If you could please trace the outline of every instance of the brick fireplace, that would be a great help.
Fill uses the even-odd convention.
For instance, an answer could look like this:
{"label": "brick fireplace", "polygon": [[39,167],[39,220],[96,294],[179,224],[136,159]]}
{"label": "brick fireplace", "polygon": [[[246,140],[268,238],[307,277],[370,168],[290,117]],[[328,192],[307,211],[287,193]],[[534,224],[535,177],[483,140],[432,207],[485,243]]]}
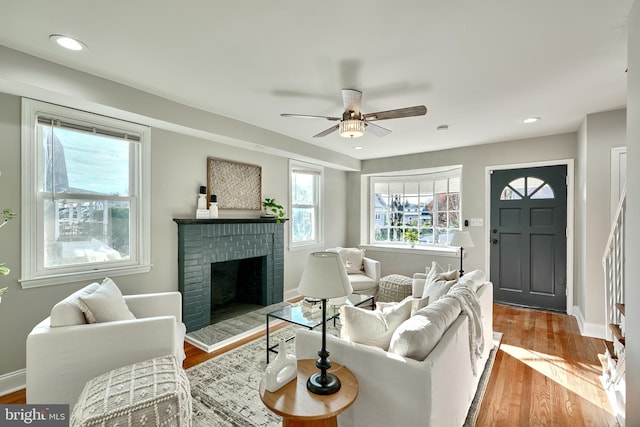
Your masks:
{"label": "brick fireplace", "polygon": [[178,225],[178,262],[179,288],[183,297],[183,319],[188,332],[197,330],[210,325],[212,302],[212,264],[254,258],[260,258],[262,282],[259,299],[260,304],[265,306],[283,301],[284,285],[284,226],[269,218],[257,218],[253,219],[173,219]]}

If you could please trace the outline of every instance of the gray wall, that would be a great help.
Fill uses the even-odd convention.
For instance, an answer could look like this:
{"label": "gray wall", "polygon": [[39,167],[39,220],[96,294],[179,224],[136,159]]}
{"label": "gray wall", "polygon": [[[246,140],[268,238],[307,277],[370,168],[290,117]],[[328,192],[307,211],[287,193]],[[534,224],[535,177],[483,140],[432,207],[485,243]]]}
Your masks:
{"label": "gray wall", "polygon": [[[626,395],[626,426],[640,426],[640,306],[636,305],[640,298],[640,271],[636,263],[640,258],[640,223],[636,220],[631,220],[627,222],[626,255],[626,302],[628,303],[626,325],[626,351],[627,367],[626,382],[627,386]],[[628,24],[629,32],[628,57],[628,84],[627,137],[628,141],[627,156],[628,165],[635,165],[640,164],[640,1],[635,1],[632,7]],[[635,219],[640,218],[640,168],[628,167],[627,171],[627,218]]]}
{"label": "gray wall", "polygon": [[[483,218],[485,227],[488,220],[485,216],[486,198],[486,167],[575,158],[576,152],[576,133],[569,133],[560,135],[476,146],[382,159],[364,161],[362,167],[362,176],[388,171],[397,171],[454,165],[463,165],[462,194],[462,215],[463,219],[476,218]],[[349,211],[358,212],[358,216],[350,215],[348,224],[350,244],[360,243],[365,236],[354,233],[353,230],[359,230],[360,217],[365,222],[367,217],[366,206],[361,206],[359,197],[353,197],[353,192],[361,193],[360,176],[357,172],[349,172],[349,183],[350,204]],[[469,227],[475,247],[465,251],[464,270],[485,269],[485,261],[487,241],[484,227]],[[423,271],[426,264],[430,264],[432,256],[416,258],[416,264],[412,266],[414,271]],[[455,258],[436,258],[437,262],[444,267],[449,263],[457,266],[460,262]],[[394,259],[404,258],[403,253],[385,257],[387,263]]]}
{"label": "gray wall", "polygon": [[[151,156],[152,178],[151,240],[152,248],[151,259],[153,266],[150,273],[113,278],[125,294],[142,293],[177,290],[177,225],[171,220],[175,217],[194,217],[198,186],[206,184],[206,159],[210,156],[261,165],[263,177],[263,195],[288,204],[288,158],[244,149],[158,128],[152,128]],[[81,282],[22,290],[18,282],[20,275],[20,222],[19,217],[0,230],[0,260],[12,268],[11,276],[0,276],[0,287],[10,286],[0,305],[0,341],[2,345],[0,360],[0,375],[20,370],[25,367],[25,345],[26,337],[35,324],[47,317],[53,305],[87,283]],[[11,207],[17,212],[20,207],[20,114],[21,102],[19,97],[0,93],[0,171],[0,208]],[[331,207],[331,214],[326,217],[326,244],[330,246],[343,245],[346,226],[346,172],[325,167],[325,176],[328,190],[325,195],[326,204]],[[293,296],[308,253],[314,250],[290,251],[285,251],[285,297]],[[257,211],[221,211],[221,217],[259,216]],[[288,227],[285,227],[285,238],[288,243]]]}
{"label": "gray wall", "polygon": [[582,323],[582,332],[587,335],[603,337],[605,332],[604,293],[603,283],[604,275],[601,261],[610,230],[611,218],[611,148],[626,145],[626,109],[587,115],[578,131],[578,153],[576,165],[576,201],[575,208],[576,234],[576,253],[574,270],[577,284],[575,298],[580,311],[576,314]]}

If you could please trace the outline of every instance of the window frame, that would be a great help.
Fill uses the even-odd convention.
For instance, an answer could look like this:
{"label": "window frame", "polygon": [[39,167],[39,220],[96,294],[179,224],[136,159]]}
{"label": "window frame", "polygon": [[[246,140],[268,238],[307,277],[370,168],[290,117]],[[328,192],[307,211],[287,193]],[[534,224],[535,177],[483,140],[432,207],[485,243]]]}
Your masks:
{"label": "window frame", "polygon": [[[385,182],[401,183],[404,185],[421,181],[434,181],[439,180],[455,178],[459,178],[459,226],[458,230],[462,229],[462,208],[463,204],[462,195],[462,187],[463,169],[462,165],[454,165],[446,167],[442,167],[417,171],[406,171],[387,174],[380,174],[370,175],[368,185],[369,190],[368,203],[368,222],[367,238],[368,242],[366,246],[373,249],[378,248],[398,248],[412,251],[417,250],[423,251],[427,250],[446,251],[452,250],[456,248],[447,244],[437,243],[425,243],[417,242],[413,245],[405,241],[396,241],[376,242],[375,238],[376,220],[375,222],[376,211],[376,207],[375,187],[376,183]],[[449,193],[449,182],[447,182],[447,196]]]}
{"label": "window frame", "polygon": [[[23,97],[22,102],[21,163],[21,192],[22,196],[21,211],[21,277],[19,281],[23,289],[64,283],[149,272],[151,268],[150,221],[144,219],[149,217],[151,207],[150,200],[150,127],[114,118]],[[131,210],[130,234],[131,246],[130,259],[119,262],[76,264],[72,266],[45,268],[40,262],[44,256],[44,234],[42,226],[45,218],[38,207],[40,202],[39,193],[39,172],[38,161],[41,151],[36,140],[38,115],[43,115],[73,123],[80,123],[102,129],[113,130],[137,136],[139,145],[129,162],[130,192],[129,198],[134,199],[135,211]],[[96,200],[102,197],[97,195]]]}
{"label": "window frame", "polygon": [[[314,247],[322,246],[324,241],[324,218],[323,199],[324,177],[324,167],[317,165],[292,159],[289,159],[289,210],[290,214],[289,223],[289,246],[290,250],[306,249]],[[312,241],[294,242],[294,235],[293,231],[294,225],[294,220],[293,209],[298,206],[294,204],[293,187],[294,180],[292,175],[297,171],[306,171],[316,176],[314,192],[315,205],[302,205],[306,207],[313,207],[315,214],[315,239]]]}

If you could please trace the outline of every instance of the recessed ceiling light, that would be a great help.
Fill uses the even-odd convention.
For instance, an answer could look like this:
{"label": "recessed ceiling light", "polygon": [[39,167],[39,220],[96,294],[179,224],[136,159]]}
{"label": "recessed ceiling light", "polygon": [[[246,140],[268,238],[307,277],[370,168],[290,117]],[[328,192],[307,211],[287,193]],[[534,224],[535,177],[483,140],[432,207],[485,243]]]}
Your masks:
{"label": "recessed ceiling light", "polygon": [[56,43],[60,46],[66,49],[74,51],[81,51],[87,49],[87,46],[79,40],[67,36],[56,34],[50,35],[50,40]]}
{"label": "recessed ceiling light", "polygon": [[365,147],[361,146],[354,146],[353,149],[357,150],[361,150]]}
{"label": "recessed ceiling light", "polygon": [[534,123],[542,119],[538,117],[530,117],[523,120],[521,121],[526,124]]}

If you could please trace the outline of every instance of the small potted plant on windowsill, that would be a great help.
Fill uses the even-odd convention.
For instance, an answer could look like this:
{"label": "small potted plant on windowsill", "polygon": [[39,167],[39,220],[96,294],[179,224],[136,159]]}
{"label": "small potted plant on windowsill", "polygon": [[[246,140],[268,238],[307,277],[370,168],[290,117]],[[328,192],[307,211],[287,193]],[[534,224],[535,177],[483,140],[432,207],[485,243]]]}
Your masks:
{"label": "small potted plant on windowsill", "polygon": [[275,217],[278,224],[282,221],[279,221],[285,217],[284,207],[276,202],[275,198],[265,198],[262,204],[264,211],[264,217]]}
{"label": "small potted plant on windowsill", "polygon": [[415,245],[415,243],[419,241],[419,234],[417,230],[413,229],[409,230],[404,231],[404,237],[406,241],[410,242],[410,246],[413,248]]}

